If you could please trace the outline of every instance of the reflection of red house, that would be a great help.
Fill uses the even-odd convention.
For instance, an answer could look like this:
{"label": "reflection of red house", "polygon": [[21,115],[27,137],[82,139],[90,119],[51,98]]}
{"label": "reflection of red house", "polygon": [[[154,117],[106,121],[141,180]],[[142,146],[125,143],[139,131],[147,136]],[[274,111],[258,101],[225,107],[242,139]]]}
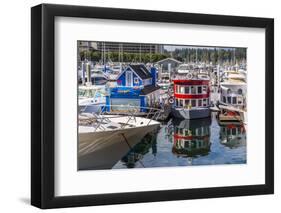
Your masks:
{"label": "reflection of red house", "polygon": [[183,156],[187,157],[199,155],[203,155],[207,154],[210,150],[210,126],[211,122],[210,119],[201,119],[199,120],[184,120],[178,123],[179,124],[174,123],[173,146],[172,152],[178,156]]}

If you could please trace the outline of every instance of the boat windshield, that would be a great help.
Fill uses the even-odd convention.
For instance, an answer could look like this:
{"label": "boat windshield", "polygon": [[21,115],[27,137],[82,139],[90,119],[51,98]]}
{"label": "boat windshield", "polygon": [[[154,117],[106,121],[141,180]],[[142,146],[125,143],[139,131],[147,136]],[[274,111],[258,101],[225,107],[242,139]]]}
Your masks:
{"label": "boat windshield", "polygon": [[164,80],[169,80],[171,79],[167,76],[165,76],[160,79]]}
{"label": "boat windshield", "polygon": [[189,66],[187,65],[180,65],[178,69],[183,70],[188,70],[189,68]]}
{"label": "boat windshield", "polygon": [[96,90],[92,89],[79,89],[79,97],[94,97],[96,93]]}

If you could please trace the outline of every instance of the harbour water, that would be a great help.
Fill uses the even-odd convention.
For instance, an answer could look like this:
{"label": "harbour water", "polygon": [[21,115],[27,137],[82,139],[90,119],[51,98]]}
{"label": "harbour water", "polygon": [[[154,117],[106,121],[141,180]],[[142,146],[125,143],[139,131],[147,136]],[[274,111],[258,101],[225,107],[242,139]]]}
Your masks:
{"label": "harbour water", "polygon": [[[130,144],[130,141],[123,140],[110,146],[105,149],[98,150],[93,152],[94,158],[92,163],[96,165],[91,169],[114,169],[137,168],[166,167],[204,165],[237,164],[246,164],[246,133],[243,125],[235,123],[230,123],[223,125],[218,124],[215,112],[209,119],[184,120],[177,120],[173,118],[166,122],[162,122],[161,126],[157,130],[146,135],[136,144]],[[97,162],[103,162],[102,165],[97,165]],[[114,151],[115,155],[113,159],[111,156]]]}
{"label": "harbour water", "polygon": [[[246,134],[241,125],[233,124],[230,123],[226,125],[220,126],[217,121],[214,113],[209,123],[205,120],[188,120],[184,121],[163,123],[161,127],[158,131],[147,135],[114,165],[113,169],[132,168],[163,167],[185,166],[200,165],[236,164],[246,164]],[[186,131],[191,131],[191,134],[198,132],[199,129],[207,131],[203,135],[203,140],[188,140],[189,144],[186,144],[180,147],[176,147],[175,140],[177,133]],[[189,129],[182,128],[178,129],[182,124],[188,126],[188,124],[192,127]],[[195,122],[197,123],[193,129],[192,125]],[[184,136],[182,137],[188,139],[188,137]]]}

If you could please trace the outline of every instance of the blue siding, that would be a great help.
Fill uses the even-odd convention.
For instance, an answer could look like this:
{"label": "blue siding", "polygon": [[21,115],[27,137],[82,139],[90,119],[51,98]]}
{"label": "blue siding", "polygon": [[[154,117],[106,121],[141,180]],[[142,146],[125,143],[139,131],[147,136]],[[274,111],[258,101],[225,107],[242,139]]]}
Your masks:
{"label": "blue siding", "polygon": [[[130,67],[129,69],[128,67],[119,77],[117,80],[118,87],[119,86],[126,86],[126,72],[131,71]],[[141,78],[139,78],[132,70],[133,74],[133,84],[134,88],[136,86],[144,86],[143,81]],[[139,79],[138,80],[138,83],[135,82],[135,78]]]}
{"label": "blue siding", "polygon": [[119,86],[125,86],[125,72],[120,76],[119,77],[117,80],[118,87]]}
{"label": "blue siding", "polygon": [[106,96],[106,105],[105,110],[106,112],[110,112],[110,97],[108,96]]}
{"label": "blue siding", "polygon": [[[147,107],[146,104],[146,97],[144,96],[140,96],[140,103],[141,107]],[[147,109],[141,108],[141,110],[139,111],[143,112],[147,112]]]}

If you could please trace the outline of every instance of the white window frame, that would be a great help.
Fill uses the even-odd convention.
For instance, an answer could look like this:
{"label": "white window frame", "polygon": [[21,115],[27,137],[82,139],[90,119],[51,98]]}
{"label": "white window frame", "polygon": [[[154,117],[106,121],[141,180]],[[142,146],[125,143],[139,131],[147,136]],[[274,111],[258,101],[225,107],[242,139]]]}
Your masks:
{"label": "white window frame", "polygon": [[[131,71],[126,71],[125,78],[126,82],[126,86],[131,87],[133,86],[133,79],[134,81],[133,76],[133,72]],[[129,77],[131,80],[131,84],[128,84]]]}
{"label": "white window frame", "polygon": [[202,94],[207,94],[208,90],[208,86],[206,85],[202,85]]}

